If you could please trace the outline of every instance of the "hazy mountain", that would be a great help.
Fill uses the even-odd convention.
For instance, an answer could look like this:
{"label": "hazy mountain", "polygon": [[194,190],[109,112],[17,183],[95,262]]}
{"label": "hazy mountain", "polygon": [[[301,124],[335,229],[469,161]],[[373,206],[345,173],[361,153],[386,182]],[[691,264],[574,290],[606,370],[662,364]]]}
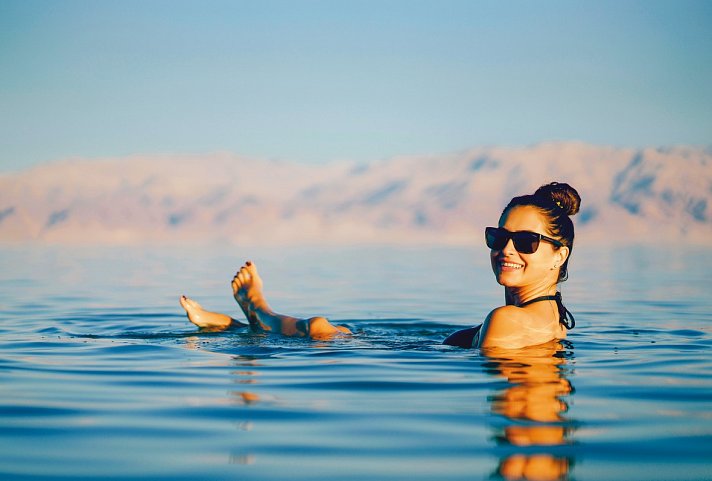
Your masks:
{"label": "hazy mountain", "polygon": [[320,166],[251,159],[229,154],[197,156],[143,156],[98,160],[69,160],[47,164],[21,172],[0,175],[0,241],[80,242],[85,243],[187,242],[222,240],[242,243],[329,242],[480,242],[483,226],[495,224],[504,205],[514,195],[531,192],[540,185],[553,180],[570,183],[578,189],[583,199],[581,213],[574,218],[579,239],[642,242],[679,239],[694,243],[712,243],[712,153],[709,149],[688,147],[634,150],[574,143],[550,143],[522,148],[483,147],[452,154],[398,157],[371,164],[336,163]]}

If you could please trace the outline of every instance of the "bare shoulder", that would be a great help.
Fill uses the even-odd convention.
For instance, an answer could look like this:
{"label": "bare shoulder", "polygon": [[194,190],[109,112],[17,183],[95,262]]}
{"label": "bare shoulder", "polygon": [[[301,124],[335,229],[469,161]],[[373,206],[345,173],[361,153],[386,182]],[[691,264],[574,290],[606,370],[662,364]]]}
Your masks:
{"label": "bare shoulder", "polygon": [[526,329],[530,316],[526,311],[518,307],[509,305],[497,308],[490,312],[483,324],[478,347],[509,347],[516,348],[526,344],[524,341]]}

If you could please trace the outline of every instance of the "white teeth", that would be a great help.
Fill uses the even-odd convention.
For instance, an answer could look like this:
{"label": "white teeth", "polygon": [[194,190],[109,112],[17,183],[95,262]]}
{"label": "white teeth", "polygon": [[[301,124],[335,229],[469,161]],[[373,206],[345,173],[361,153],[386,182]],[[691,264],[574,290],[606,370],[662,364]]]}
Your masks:
{"label": "white teeth", "polygon": [[518,269],[522,268],[522,265],[520,265],[512,263],[507,262],[503,262],[502,265],[503,267],[507,267],[511,268]]}

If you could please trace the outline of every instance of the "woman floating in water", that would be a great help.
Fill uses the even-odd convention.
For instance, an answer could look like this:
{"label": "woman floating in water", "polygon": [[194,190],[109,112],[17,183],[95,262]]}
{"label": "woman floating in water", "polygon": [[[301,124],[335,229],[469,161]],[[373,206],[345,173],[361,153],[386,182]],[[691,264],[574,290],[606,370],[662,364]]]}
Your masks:
{"label": "woman floating in water", "polygon": [[[565,338],[566,330],[574,327],[574,318],[564,306],[557,285],[567,279],[569,258],[573,247],[574,227],[570,217],[579,212],[580,198],[576,190],[567,184],[554,182],[539,188],[534,194],[514,197],[501,214],[498,227],[488,227],[485,231],[486,244],[491,250],[491,265],[497,281],[505,289],[505,305],[490,312],[482,325],[456,332],[444,340],[445,344],[469,348],[474,347],[518,348],[545,343],[552,340]],[[262,281],[253,263],[247,262],[237,273],[232,281],[234,297],[253,329],[280,333],[284,335],[323,338],[350,332],[347,328],[333,325],[323,317],[300,319],[275,313],[268,305],[262,293]],[[226,315],[205,310],[196,302],[182,295],[180,301],[190,321],[202,328],[218,330],[245,325]]]}

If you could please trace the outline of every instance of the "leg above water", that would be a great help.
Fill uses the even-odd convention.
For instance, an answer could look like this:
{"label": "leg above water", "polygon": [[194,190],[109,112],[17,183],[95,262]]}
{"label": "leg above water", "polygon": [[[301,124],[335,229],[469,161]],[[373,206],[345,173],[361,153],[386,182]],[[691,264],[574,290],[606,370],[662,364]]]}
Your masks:
{"label": "leg above water", "polygon": [[255,265],[249,261],[236,273],[231,283],[235,299],[253,328],[278,333],[289,336],[301,336],[308,335],[314,338],[323,338],[332,337],[337,334],[351,334],[349,330],[342,326],[334,326],[324,317],[313,317],[306,320],[276,313],[270,308],[262,292],[263,283]]}
{"label": "leg above water", "polygon": [[188,319],[194,324],[203,329],[216,330],[223,330],[235,325],[245,325],[224,314],[208,311],[204,309],[199,303],[183,295],[180,299],[181,306],[185,309]]}

